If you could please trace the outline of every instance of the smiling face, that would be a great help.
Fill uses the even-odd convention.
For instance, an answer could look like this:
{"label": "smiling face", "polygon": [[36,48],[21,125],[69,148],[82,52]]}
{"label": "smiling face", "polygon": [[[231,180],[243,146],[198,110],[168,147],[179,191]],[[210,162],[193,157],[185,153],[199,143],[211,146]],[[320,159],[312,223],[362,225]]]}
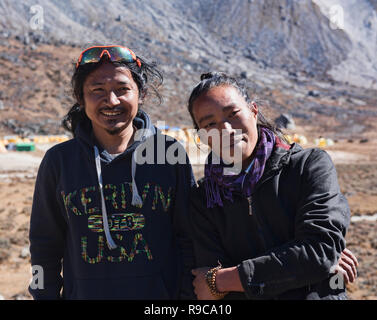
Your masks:
{"label": "smiling face", "polygon": [[85,81],[83,87],[84,106],[87,117],[91,120],[95,136],[104,134],[115,135],[122,133],[126,128],[132,128],[132,123],[138,111],[139,99],[139,91],[136,83],[133,79],[129,69],[122,66],[117,66],[109,62],[105,62],[88,76]]}
{"label": "smiling face", "polygon": [[[242,167],[246,167],[251,160],[251,156],[258,140],[257,125],[257,116],[258,110],[256,104],[248,104],[245,99],[235,87],[228,85],[222,85],[214,87],[200,95],[193,103],[192,112],[195,121],[199,129],[203,129],[207,132],[216,129],[220,136],[220,148],[216,145],[217,141],[208,136],[208,144],[213,151],[220,150],[219,156],[226,160],[223,156],[228,147],[230,155],[233,158],[236,147],[240,150],[242,159]],[[230,138],[226,139],[223,145],[223,134]],[[236,130],[242,133],[236,136]],[[225,142],[227,139],[229,143]]]}

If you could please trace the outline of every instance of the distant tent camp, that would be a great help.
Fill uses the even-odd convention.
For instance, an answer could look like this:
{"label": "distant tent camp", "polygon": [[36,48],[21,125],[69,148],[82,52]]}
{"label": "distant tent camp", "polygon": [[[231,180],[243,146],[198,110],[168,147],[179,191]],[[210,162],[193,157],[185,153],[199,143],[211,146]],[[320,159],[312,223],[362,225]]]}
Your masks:
{"label": "distant tent camp", "polygon": [[7,151],[7,150],[3,142],[0,140],[0,153],[6,153]]}

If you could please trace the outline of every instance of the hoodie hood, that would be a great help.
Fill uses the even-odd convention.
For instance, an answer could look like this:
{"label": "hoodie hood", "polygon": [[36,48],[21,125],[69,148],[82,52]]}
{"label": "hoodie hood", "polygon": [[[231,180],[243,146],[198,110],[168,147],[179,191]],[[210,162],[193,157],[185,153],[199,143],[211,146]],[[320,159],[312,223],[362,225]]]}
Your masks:
{"label": "hoodie hood", "polygon": [[[97,146],[99,150],[99,154],[102,162],[107,164],[114,160],[112,156],[104,149],[100,145],[94,135],[92,126],[91,122],[80,122],[75,130],[74,135],[78,140],[80,144],[83,148],[87,154],[89,159],[91,159],[93,155],[93,147]],[[138,146],[142,143],[149,137],[156,134],[157,130],[155,126],[153,126],[149,117],[143,110],[139,110],[136,116],[133,121],[133,125],[137,128],[138,131],[135,137],[133,144],[126,149],[119,157],[123,157],[133,153]]]}
{"label": "hoodie hood", "polygon": [[132,124],[138,129],[134,136],[134,142],[120,155],[116,157],[116,160],[104,149],[99,144],[94,135],[91,122],[80,122],[75,131],[75,135],[87,153],[89,159],[94,156],[96,167],[99,188],[101,195],[101,199],[102,215],[104,230],[108,246],[111,250],[117,248],[117,247],[110,234],[109,226],[107,218],[107,213],[103,191],[102,175],[101,162],[105,163],[106,165],[114,161],[117,161],[128,156],[132,156],[131,164],[132,190],[132,205],[137,206],[142,206],[142,200],[139,194],[135,179],[137,166],[136,167],[137,150],[147,139],[157,133],[157,129],[152,124],[148,115],[144,111],[139,110]]}

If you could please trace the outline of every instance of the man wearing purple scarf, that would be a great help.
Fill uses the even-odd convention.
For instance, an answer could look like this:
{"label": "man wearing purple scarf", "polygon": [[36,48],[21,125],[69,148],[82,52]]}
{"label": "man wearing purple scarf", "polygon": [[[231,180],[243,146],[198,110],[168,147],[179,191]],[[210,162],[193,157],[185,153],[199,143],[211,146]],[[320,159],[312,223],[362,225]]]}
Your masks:
{"label": "man wearing purple scarf", "polygon": [[[351,252],[345,248],[345,236],[350,220],[350,212],[347,201],[340,191],[334,166],[327,153],[319,149],[303,149],[298,144],[287,144],[282,133],[263,116],[255,102],[251,101],[245,88],[235,79],[223,73],[208,73],[201,76],[201,80],[193,90],[189,99],[188,109],[197,130],[217,131],[220,136],[230,137],[230,143],[226,145],[232,155],[236,149],[242,152],[238,163],[230,163],[242,168],[242,172],[234,175],[225,174],[229,161],[225,161],[223,146],[221,141],[219,154],[215,139],[208,139],[207,144],[212,150],[205,167],[205,175],[192,194],[190,210],[197,268],[191,271],[195,277],[193,283],[197,299],[347,299],[345,286],[334,286],[334,277],[339,277],[346,282],[355,280],[357,260]],[[223,158],[218,165],[213,160],[214,156]]]}

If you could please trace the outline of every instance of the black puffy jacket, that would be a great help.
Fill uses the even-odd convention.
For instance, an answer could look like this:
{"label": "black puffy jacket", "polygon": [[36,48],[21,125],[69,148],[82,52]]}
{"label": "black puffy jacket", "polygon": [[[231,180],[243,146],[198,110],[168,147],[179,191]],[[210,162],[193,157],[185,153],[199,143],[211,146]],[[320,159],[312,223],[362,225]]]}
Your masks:
{"label": "black puffy jacket", "polygon": [[192,224],[195,241],[195,251],[197,267],[214,267],[220,261],[224,267],[237,266],[245,293],[230,293],[225,298],[232,299],[347,299],[344,285],[331,273],[345,247],[345,236],[350,220],[350,211],[347,201],[340,191],[335,168],[328,154],[320,149],[302,149],[298,144],[292,144],[289,150],[276,147],[267,162],[263,176],[258,182],[251,197],[247,198],[239,194],[233,193],[233,202],[225,200],[223,207],[206,208],[205,188],[201,181],[192,194],[191,209]]}

